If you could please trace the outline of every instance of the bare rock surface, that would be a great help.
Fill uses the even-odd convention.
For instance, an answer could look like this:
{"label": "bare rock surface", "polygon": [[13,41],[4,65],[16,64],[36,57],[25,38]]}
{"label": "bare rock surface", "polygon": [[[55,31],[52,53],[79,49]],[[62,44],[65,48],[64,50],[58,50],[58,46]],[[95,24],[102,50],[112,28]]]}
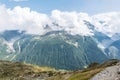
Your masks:
{"label": "bare rock surface", "polygon": [[97,74],[92,78],[89,80],[120,80],[120,65],[116,65],[116,66],[109,67]]}

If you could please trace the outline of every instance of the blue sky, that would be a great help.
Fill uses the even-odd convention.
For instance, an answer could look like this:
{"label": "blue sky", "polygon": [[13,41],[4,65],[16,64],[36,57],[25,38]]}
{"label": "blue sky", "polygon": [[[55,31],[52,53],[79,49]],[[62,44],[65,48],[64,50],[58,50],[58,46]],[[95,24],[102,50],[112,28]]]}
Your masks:
{"label": "blue sky", "polygon": [[16,6],[26,7],[30,7],[33,10],[43,13],[50,14],[52,10],[59,9],[57,10],[66,11],[72,11],[81,12],[85,12],[92,15],[94,14],[107,12],[111,12],[115,11],[119,12],[120,10],[120,0],[29,0],[21,1],[17,2],[13,0],[0,0],[0,4],[5,4],[7,7],[12,8]]}

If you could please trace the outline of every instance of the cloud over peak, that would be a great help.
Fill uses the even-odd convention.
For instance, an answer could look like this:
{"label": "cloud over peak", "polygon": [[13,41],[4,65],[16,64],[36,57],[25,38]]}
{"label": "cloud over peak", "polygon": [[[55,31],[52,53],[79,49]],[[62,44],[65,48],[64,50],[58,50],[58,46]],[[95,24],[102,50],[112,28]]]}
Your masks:
{"label": "cloud over peak", "polygon": [[104,33],[109,35],[110,36],[116,33],[119,33],[120,31],[119,22],[120,24],[120,13],[115,12],[113,13],[108,13],[100,14],[92,16],[90,16],[86,13],[68,12],[63,12],[58,10],[54,10],[52,11],[50,16],[49,16],[45,14],[36,12],[37,11],[32,11],[30,8],[26,7],[22,8],[19,6],[14,7],[13,9],[7,8],[6,9],[5,5],[0,5],[0,31],[9,30],[17,30],[26,31],[27,33],[34,34],[40,34],[40,35],[46,32],[46,30],[45,28],[47,24],[49,26],[51,30],[64,30],[71,33],[72,34],[89,35],[93,35],[92,30],[88,28],[84,21],[87,21],[94,25],[96,30]]}

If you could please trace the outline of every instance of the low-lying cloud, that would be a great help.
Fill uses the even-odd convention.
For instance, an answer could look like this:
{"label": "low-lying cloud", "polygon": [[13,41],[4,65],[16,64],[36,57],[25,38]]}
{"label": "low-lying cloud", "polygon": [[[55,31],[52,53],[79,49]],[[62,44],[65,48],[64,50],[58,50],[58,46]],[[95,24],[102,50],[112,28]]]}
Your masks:
{"label": "low-lying cloud", "polygon": [[[87,27],[87,25],[85,25],[84,20],[88,21],[89,22],[94,25],[96,30],[104,33],[110,36],[111,36],[116,33],[119,33],[120,31],[120,26],[119,28],[120,22],[120,13],[116,12],[100,14],[92,16],[90,16],[86,13],[68,12],[62,12],[58,10],[54,10],[52,11],[50,16],[49,16],[46,14],[41,13],[34,11],[27,7],[22,8],[19,6],[14,7],[13,9],[7,8],[6,9],[5,5],[0,5],[0,31],[9,30],[18,30],[25,31],[30,34],[40,34],[40,35],[45,33],[46,31],[51,30],[64,30],[72,34],[89,35],[93,35],[92,30]],[[50,27],[48,28],[46,30],[46,27]]]}

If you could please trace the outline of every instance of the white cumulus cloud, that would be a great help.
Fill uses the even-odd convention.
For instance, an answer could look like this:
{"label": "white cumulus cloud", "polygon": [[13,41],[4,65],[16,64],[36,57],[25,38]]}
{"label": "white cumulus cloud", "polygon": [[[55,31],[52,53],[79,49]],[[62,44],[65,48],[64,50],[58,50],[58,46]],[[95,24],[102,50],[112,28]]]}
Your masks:
{"label": "white cumulus cloud", "polygon": [[41,13],[34,11],[33,12],[30,8],[26,7],[23,8],[19,6],[14,7],[13,9],[9,8],[6,8],[5,5],[0,5],[0,31],[9,30],[19,30],[23,31],[23,30],[27,32],[27,33],[34,34],[40,34],[40,35],[46,32],[45,26],[48,25],[51,30],[63,30],[68,32],[72,34],[89,35],[93,35],[92,30],[87,27],[89,26],[85,25],[84,20],[88,21],[89,22],[94,25],[95,25],[95,29],[98,31],[108,35],[109,36],[111,36],[115,34],[116,33],[120,33],[120,13],[118,12],[107,13],[99,14],[92,16],[90,16],[86,13],[69,12],[65,11],[64,12],[57,10],[53,10],[49,16],[46,14]]}
{"label": "white cumulus cloud", "polygon": [[109,12],[111,13],[106,13],[95,15],[92,17],[93,21],[95,21],[94,24],[97,24],[96,27],[98,31],[102,32],[107,35],[111,37],[113,35],[116,33],[120,33],[120,12]]}
{"label": "white cumulus cloud", "polygon": [[1,31],[8,30],[12,30],[12,29],[16,30],[16,29],[20,30],[24,30],[28,32],[28,33],[37,34],[42,33],[44,32],[43,28],[43,24],[44,26],[49,20],[48,16],[44,14],[38,13],[34,11],[31,11],[30,8],[24,7],[26,8],[22,8],[18,6],[13,9],[8,9],[3,5],[1,6],[0,7],[0,29]]}
{"label": "white cumulus cloud", "polygon": [[70,12],[62,12],[58,10],[54,10],[53,12],[52,10],[51,19],[52,20],[54,20],[51,22],[55,22],[59,24],[60,27],[61,25],[61,29],[64,29],[66,31],[71,32],[71,34],[76,34],[87,35],[91,35],[91,29],[90,31],[86,25],[85,26],[83,20],[91,21],[89,20],[91,20],[88,14],[84,13]]}

